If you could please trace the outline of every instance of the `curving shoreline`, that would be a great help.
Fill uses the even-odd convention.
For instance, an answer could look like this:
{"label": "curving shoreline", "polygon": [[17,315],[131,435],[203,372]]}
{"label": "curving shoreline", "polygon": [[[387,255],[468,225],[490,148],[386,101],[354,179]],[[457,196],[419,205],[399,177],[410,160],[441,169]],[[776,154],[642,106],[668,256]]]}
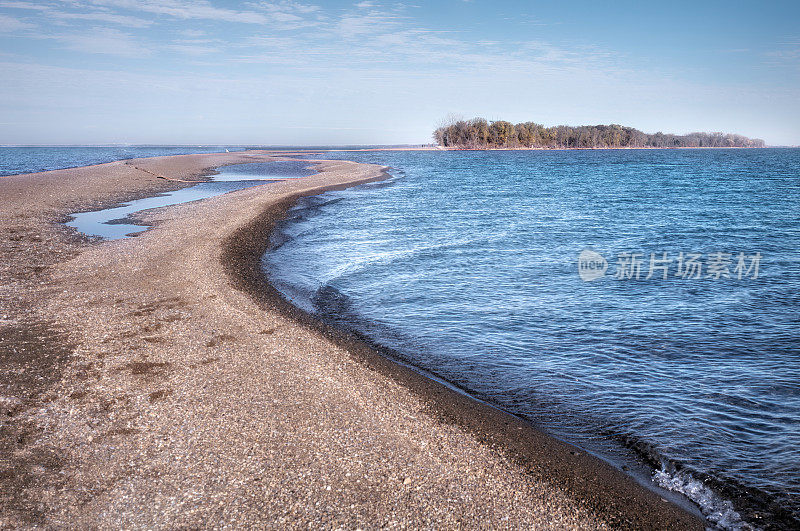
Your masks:
{"label": "curving shoreline", "polygon": [[[553,527],[701,528],[703,521],[667,502],[604,462],[541,433],[516,418],[467,397],[388,359],[362,341],[325,325],[285,302],[265,280],[259,264],[273,226],[299,197],[383,178],[381,167],[341,162],[319,162],[319,175],[234,192],[205,201],[156,210],[141,216],[157,228],[135,238],[93,246],[52,223],[71,209],[93,207],[96,200],[111,202],[176,184],[137,173],[119,163],[0,180],[0,188],[42,191],[0,201],[0,213],[24,211],[10,222],[3,218],[2,243],[12,247],[15,223],[25,227],[34,248],[44,240],[61,255],[21,280],[4,274],[2,286],[20,300],[3,311],[20,331],[46,320],[52,343],[68,354],[59,358],[59,381],[33,392],[29,403],[15,406],[14,422],[34,431],[33,442],[13,448],[14,463],[22,463],[27,481],[0,499],[15,524],[35,512],[40,523],[68,522],[90,525],[176,526],[302,522],[329,525],[525,524]],[[137,160],[148,171],[175,179],[194,179],[223,164],[269,160],[269,153],[238,153]],[[10,269],[31,261],[35,248],[11,254]],[[70,194],[58,193],[67,178],[86,185]],[[41,507],[29,506],[36,497],[45,500]]]}
{"label": "curving shoreline", "polygon": [[456,425],[470,432],[483,442],[509,455],[529,473],[542,476],[584,500],[614,526],[632,526],[636,528],[687,527],[695,515],[674,514],[683,510],[670,504],[668,511],[664,511],[666,501],[656,493],[639,485],[630,477],[597,457],[540,431],[524,420],[484,402],[426,375],[419,370],[399,361],[392,351],[363,337],[338,329],[288,302],[270,282],[260,263],[262,255],[269,250],[270,237],[276,224],[285,218],[287,212],[301,197],[344,188],[340,186],[322,187],[310,194],[299,194],[270,208],[227,240],[224,255],[225,269],[236,287],[248,293],[266,308],[278,309],[281,313],[320,333],[352,354],[355,359],[406,387],[425,401],[429,412],[443,422]]}

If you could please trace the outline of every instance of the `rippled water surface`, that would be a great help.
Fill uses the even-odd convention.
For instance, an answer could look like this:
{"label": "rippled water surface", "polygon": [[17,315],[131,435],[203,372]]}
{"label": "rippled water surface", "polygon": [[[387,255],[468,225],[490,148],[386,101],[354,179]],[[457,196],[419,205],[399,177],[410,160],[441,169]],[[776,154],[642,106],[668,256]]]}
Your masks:
{"label": "rippled water surface", "polygon": [[[741,518],[760,527],[796,528],[800,519],[800,149],[691,150],[339,153],[332,157],[391,165],[392,180],[302,200],[274,237],[277,247],[263,258],[272,280],[294,303],[358,331],[397,351],[401,357],[509,410],[566,439],[607,454],[634,452],[657,468],[653,481],[691,496],[719,526],[742,527]],[[578,255],[589,248],[609,262],[604,276],[587,283],[578,274]],[[681,278],[691,253],[700,254],[701,278]],[[638,280],[635,274],[625,253],[642,255]],[[648,280],[652,252],[655,266]]]}

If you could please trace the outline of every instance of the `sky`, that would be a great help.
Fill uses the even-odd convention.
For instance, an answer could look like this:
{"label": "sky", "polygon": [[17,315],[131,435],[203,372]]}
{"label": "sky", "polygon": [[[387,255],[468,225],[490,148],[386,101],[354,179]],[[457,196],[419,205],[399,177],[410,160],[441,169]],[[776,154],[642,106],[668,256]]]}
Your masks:
{"label": "sky", "polygon": [[706,1],[681,2],[456,0],[395,2],[367,1],[77,0],[0,0],[0,144],[105,144],[110,143],[312,145],[430,143],[432,131],[449,116],[559,125],[623,124],[649,132],[727,131],[763,139],[770,145],[800,145],[800,2]]}

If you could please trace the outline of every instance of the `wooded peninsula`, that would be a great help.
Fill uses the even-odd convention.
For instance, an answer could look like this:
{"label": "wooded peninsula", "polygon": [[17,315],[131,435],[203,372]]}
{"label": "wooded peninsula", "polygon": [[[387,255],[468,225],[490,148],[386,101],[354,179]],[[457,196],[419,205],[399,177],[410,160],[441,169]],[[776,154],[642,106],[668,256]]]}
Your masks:
{"label": "wooded peninsula", "polygon": [[468,120],[455,120],[436,129],[433,136],[439,146],[460,149],[503,149],[526,148],[558,149],[577,148],[639,148],[734,147],[747,148],[765,147],[765,142],[760,139],[751,139],[738,134],[710,133],[695,132],[684,135],[667,134],[660,132],[653,134],[647,134],[634,128],[619,125],[569,126],[563,125],[548,127],[532,122],[515,124],[505,121],[490,121],[480,118]]}

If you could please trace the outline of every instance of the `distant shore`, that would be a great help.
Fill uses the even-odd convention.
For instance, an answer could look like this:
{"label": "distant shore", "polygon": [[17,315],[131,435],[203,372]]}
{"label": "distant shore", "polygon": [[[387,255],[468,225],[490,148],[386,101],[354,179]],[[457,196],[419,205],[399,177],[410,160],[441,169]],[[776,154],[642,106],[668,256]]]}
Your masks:
{"label": "distant shore", "polygon": [[302,524],[320,526],[479,526],[703,529],[703,520],[666,501],[601,460],[542,433],[517,418],[468,397],[391,360],[358,338],[333,329],[286,303],[264,277],[259,263],[274,225],[300,197],[384,178],[383,167],[339,161],[315,161],[318,175],[258,186],[206,200],[148,212],[140,217],[155,226],[136,238],[104,243],[91,242],[59,224],[72,212],[102,207],[190,185],[222,165],[285,159],[290,152],[249,151],[141,159],[0,179],[0,249],[3,253],[0,317],[0,403],[5,419],[0,427],[0,474],[11,479],[0,484],[0,524],[4,526],[204,527]]}
{"label": "distant shore", "polygon": [[776,149],[785,148],[781,146],[749,147],[629,147],[518,147],[496,148],[475,148],[428,146],[421,146],[417,147],[361,148],[351,148],[320,150],[311,150],[316,153],[322,153],[330,151],[345,152],[368,152],[391,151],[437,151],[441,152],[454,151],[496,152],[515,151],[611,151],[660,150],[741,150]]}
{"label": "distant shore", "polygon": [[628,151],[639,150],[739,150],[773,149],[771,146],[759,147],[712,147],[707,147],[519,147],[497,148],[474,148],[436,147],[430,148],[430,150],[447,151],[615,151],[624,150]]}

